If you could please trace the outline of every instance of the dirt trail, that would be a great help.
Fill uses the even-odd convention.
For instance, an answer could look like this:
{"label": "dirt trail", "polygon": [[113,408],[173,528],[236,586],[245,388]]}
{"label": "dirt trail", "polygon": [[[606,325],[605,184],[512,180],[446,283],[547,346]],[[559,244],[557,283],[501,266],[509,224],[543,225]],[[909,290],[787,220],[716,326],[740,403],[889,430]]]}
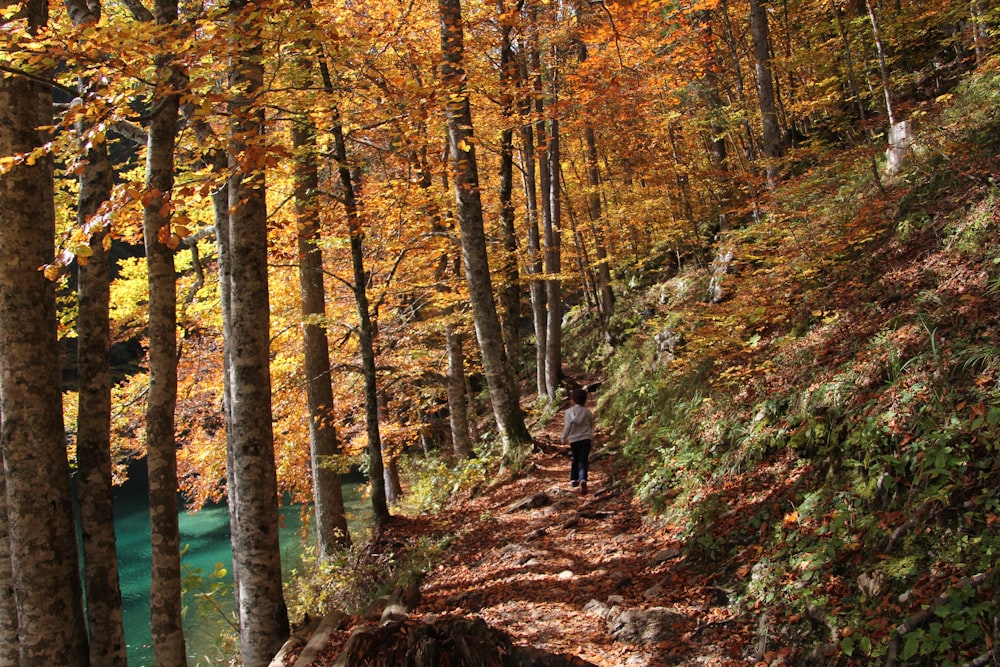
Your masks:
{"label": "dirt trail", "polygon": [[[712,585],[716,573],[690,558],[670,527],[645,520],[646,513],[622,485],[615,485],[611,450],[598,432],[591,460],[589,494],[583,495],[569,484],[569,450],[558,443],[563,423],[561,411],[543,433],[535,433],[537,447],[516,476],[499,479],[487,488],[455,498],[444,513],[436,516],[394,516],[378,541],[383,544],[408,545],[423,537],[453,536],[444,559],[421,582],[419,605],[410,615],[413,620],[431,622],[453,616],[476,616],[510,635],[515,644],[532,646],[553,653],[574,655],[600,667],[680,665],[751,665],[758,631],[728,608],[723,590]],[[666,615],[667,621],[646,632],[622,627],[621,619],[646,613]],[[324,652],[330,663],[351,630],[347,623]],[[762,665],[783,665],[782,658],[770,651]],[[512,506],[534,499],[538,505],[515,510]]]}
{"label": "dirt trail", "polygon": [[[476,615],[512,636],[514,641],[557,653],[570,653],[602,667],[633,665],[743,665],[748,637],[718,602],[719,590],[705,584],[712,576],[687,561],[683,549],[667,528],[644,522],[645,513],[624,490],[614,484],[611,459],[599,436],[591,461],[589,495],[583,496],[569,484],[569,453],[558,444],[563,420],[561,412],[544,434],[536,434],[539,446],[517,478],[497,482],[481,495],[458,499],[445,518],[459,537],[449,547],[449,557],[424,579],[418,615]],[[593,601],[604,604],[604,612],[666,608],[677,614],[669,631],[650,641],[612,635],[609,619]],[[512,510],[514,503],[543,494],[549,501],[540,507]]]}

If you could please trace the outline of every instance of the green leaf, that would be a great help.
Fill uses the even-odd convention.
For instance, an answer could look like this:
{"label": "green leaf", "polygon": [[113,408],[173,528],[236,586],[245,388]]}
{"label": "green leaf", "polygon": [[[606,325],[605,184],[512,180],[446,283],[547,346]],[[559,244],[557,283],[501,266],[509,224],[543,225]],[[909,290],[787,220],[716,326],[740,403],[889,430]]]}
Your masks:
{"label": "green leaf", "polygon": [[840,647],[843,653],[849,657],[853,655],[854,647],[854,641],[853,637],[844,637],[840,642]]}

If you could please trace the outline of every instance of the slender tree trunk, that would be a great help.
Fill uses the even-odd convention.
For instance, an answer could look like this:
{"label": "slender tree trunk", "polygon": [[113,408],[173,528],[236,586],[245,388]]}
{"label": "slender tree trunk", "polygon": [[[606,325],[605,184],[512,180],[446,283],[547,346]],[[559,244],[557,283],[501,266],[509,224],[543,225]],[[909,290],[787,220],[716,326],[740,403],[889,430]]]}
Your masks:
{"label": "slender tree trunk", "polygon": [[[110,336],[109,313],[109,260],[105,251],[106,232],[102,229],[91,236],[91,256],[78,266],[78,353],[79,403],[77,426],[78,489],[91,664],[111,667],[125,664],[126,656],[114,521],[110,444],[111,414],[111,384],[108,357]],[[112,172],[105,143],[99,143],[88,152],[88,165],[80,178],[78,224],[84,226],[111,194]]]}
{"label": "slender tree trunk", "polygon": [[296,213],[298,233],[299,276],[303,320],[304,362],[309,413],[310,443],[314,504],[317,529],[317,542],[321,560],[327,561],[340,549],[349,545],[350,541],[343,499],[341,474],[336,461],[342,450],[333,421],[333,398],[328,340],[325,326],[318,321],[326,317],[322,251],[319,245],[318,177],[315,128],[309,120],[303,120],[293,127],[293,142],[296,148]]}
{"label": "slender tree trunk", "polygon": [[513,138],[514,98],[511,91],[516,78],[516,65],[514,61],[511,34],[512,30],[511,19],[505,18],[504,0],[498,0],[498,12],[501,18],[500,81],[503,125],[500,138],[500,181],[499,186],[500,214],[504,251],[502,265],[504,284],[500,293],[502,312],[502,322],[505,344],[512,370],[516,376],[519,372],[521,353],[520,321],[521,317],[521,294],[517,252],[518,246],[515,225],[515,211],[512,199],[513,187],[513,165],[514,157]]}
{"label": "slender tree trunk", "polygon": [[896,125],[896,121],[888,62],[882,37],[877,4],[873,4],[872,0],[866,0],[866,6],[872,27],[874,40],[877,54],[885,104],[890,128]]}
{"label": "slender tree trunk", "polygon": [[465,86],[465,75],[462,62],[464,54],[461,7],[459,0],[438,0],[443,57],[442,79],[449,96],[446,113],[451,154],[455,176],[454,185],[460,226],[466,276],[485,373],[504,454],[514,446],[531,440],[519,403],[519,390],[505,352],[493,291],[488,261],[471,113]]}
{"label": "slender tree trunk", "polygon": [[970,16],[972,24],[974,50],[976,66],[982,65],[985,61],[987,56],[990,43],[990,33],[987,15],[985,11],[984,3],[979,0],[970,0]]}
{"label": "slender tree trunk", "polygon": [[466,397],[464,366],[463,337],[461,333],[453,323],[446,325],[446,345],[448,356],[447,374],[449,415],[454,454],[458,460],[473,459],[473,446],[470,438],[468,404]]}
{"label": "slender tree trunk", "polygon": [[766,173],[769,186],[773,188],[778,182],[780,172],[778,162],[781,150],[781,142],[771,61],[771,52],[767,13],[762,0],[750,0],[750,21],[757,83],[758,97],[762,126],[762,144]]}
{"label": "slender tree trunk", "polygon": [[363,231],[357,209],[354,184],[347,161],[346,146],[338,117],[334,121],[335,156],[338,163],[338,172],[344,192],[344,201],[349,230],[354,283],[353,288],[359,321],[358,334],[359,351],[362,359],[362,370],[365,386],[366,425],[368,440],[369,468],[368,473],[372,489],[372,510],[377,527],[384,526],[389,521],[388,497],[385,481],[385,469],[379,423],[379,410],[377,372],[374,342],[374,332],[369,301],[367,295],[367,274],[364,267],[363,248]]}
{"label": "slender tree trunk", "polygon": [[[383,475],[386,492],[387,503],[396,503],[402,495],[402,488],[398,469],[399,447],[391,445],[388,446],[382,441],[383,469]],[[389,397],[384,389],[378,392],[378,418],[380,423],[387,419]]]}
{"label": "slender tree trunk", "polygon": [[526,263],[531,279],[529,285],[532,308],[533,324],[536,337],[536,389],[538,396],[546,395],[545,370],[545,332],[546,306],[544,284],[540,277],[543,271],[538,213],[538,204],[534,134],[530,117],[530,111],[525,105],[521,107],[523,120],[521,131],[523,181],[527,214],[527,242]]}
{"label": "slender tree trunk", "polygon": [[598,277],[600,301],[600,311],[605,325],[613,313],[614,307],[614,296],[611,285],[610,265],[607,252],[602,214],[600,187],[601,183],[598,164],[598,156],[596,144],[596,136],[592,125],[587,124],[584,129],[584,136],[586,148],[586,159],[588,183],[590,190],[588,197],[588,210],[592,226],[595,243],[595,249],[598,266]]}
{"label": "slender tree trunk", "polygon": [[[233,435],[236,429],[233,424],[231,373],[232,364],[230,358],[232,351],[224,342],[231,339],[232,326],[231,271],[232,254],[230,246],[229,197],[228,181],[211,195],[216,224],[216,245],[218,257],[218,270],[223,346],[222,363],[224,375],[222,409],[226,425],[226,473],[227,507],[229,518],[231,540],[239,532],[238,517],[236,510],[238,497],[235,490],[233,453],[235,449]],[[239,572],[234,569],[234,607],[240,610],[240,591]]]}
{"label": "slender tree trunk", "polygon": [[[144,235],[148,274],[149,304],[149,344],[148,357],[150,385],[147,401],[146,427],[152,562],[150,592],[150,608],[154,655],[158,666],[186,665],[186,650],[183,632],[175,436],[175,411],[177,392],[176,287],[173,240],[170,227],[170,196],[174,179],[174,149],[179,108],[179,88],[183,78],[172,66],[170,54],[160,54],[155,59],[161,89],[168,91],[153,98],[158,112],[153,115],[148,132],[146,175],[146,191],[144,195]],[[163,27],[177,20],[177,0],[157,0],[154,7],[155,22]]]}
{"label": "slender tree trunk", "polygon": [[[127,664],[114,522],[110,443],[111,415],[111,383],[108,356],[110,344],[109,308],[110,304],[109,261],[105,249],[106,231],[102,225],[91,231],[90,258],[78,258],[78,310],[77,325],[79,382],[77,432],[78,497],[84,572],[84,584],[91,665],[112,667]],[[77,225],[86,230],[91,219],[111,196],[113,175],[106,142],[93,140],[87,152],[86,162],[79,180]],[[96,25],[99,19],[100,6],[95,3],[92,10],[84,2],[67,2],[75,26]],[[80,122],[76,130],[82,137],[89,128]],[[85,79],[80,85],[85,90],[88,83]]]}
{"label": "slender tree trunk", "polygon": [[[560,130],[559,119],[553,118],[550,122],[550,129],[546,153],[549,177],[549,194],[548,201],[550,212],[544,231],[544,247],[545,270],[547,275],[546,286],[546,297],[548,309],[546,341],[546,378],[547,392],[550,399],[557,398],[562,378],[561,332],[562,328],[561,251],[561,228],[562,222],[560,188],[561,173]],[[554,52],[550,83],[554,106],[557,100],[558,54]]]}
{"label": "slender tree trunk", "polygon": [[264,131],[264,111],[252,101],[264,86],[261,37],[254,21],[259,8],[252,3],[235,0],[229,4],[233,30],[243,33],[230,73],[230,167],[234,172],[229,184],[229,222],[231,331],[226,341],[230,367],[232,446],[232,491],[237,530],[232,537],[234,569],[238,582],[240,643],[244,667],[266,667],[288,636],[288,617],[283,593],[278,527],[279,515],[272,421],[269,338],[269,296],[267,266],[267,215],[263,166],[255,162],[250,147],[258,148]]}
{"label": "slender tree trunk", "polygon": [[[54,286],[38,268],[50,262],[54,254],[55,214],[52,158],[43,153],[32,163],[15,164],[0,177],[0,351],[0,445],[6,489],[6,525],[9,548],[10,579],[18,626],[17,648],[19,667],[84,667],[89,664],[76,537],[71,500],[70,471],[66,455]],[[6,74],[0,77],[0,155],[28,154],[51,139],[35,128],[52,125],[52,90],[21,76]],[[48,23],[48,3],[28,0],[19,12],[33,32],[41,29]]]}

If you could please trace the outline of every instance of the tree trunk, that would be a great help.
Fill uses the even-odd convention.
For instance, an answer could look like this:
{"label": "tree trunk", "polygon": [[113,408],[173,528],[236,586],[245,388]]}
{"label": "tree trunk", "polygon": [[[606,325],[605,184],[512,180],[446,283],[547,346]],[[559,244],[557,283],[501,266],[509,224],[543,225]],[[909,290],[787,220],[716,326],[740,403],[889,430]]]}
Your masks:
{"label": "tree trunk", "polygon": [[[398,461],[401,449],[395,445],[387,445],[382,441],[383,473],[387,503],[396,503],[401,497],[403,493],[399,474]],[[387,418],[389,398],[384,390],[378,392],[378,417],[380,423]]]}
{"label": "tree trunk", "polygon": [[771,62],[771,54],[767,12],[761,0],[750,0],[750,21],[757,83],[758,97],[762,126],[762,147],[768,184],[772,189],[779,180],[779,168],[778,161],[781,151],[781,140]]}
{"label": "tree trunk", "polygon": [[611,277],[603,224],[600,186],[601,182],[598,164],[598,156],[596,144],[596,136],[592,125],[586,124],[584,131],[588,184],[590,188],[588,199],[588,209],[592,225],[595,242],[596,257],[598,265],[598,277],[600,301],[600,311],[604,322],[607,323],[614,311],[614,294],[611,287]]}
{"label": "tree trunk", "polygon": [[[126,656],[114,521],[110,444],[111,414],[111,384],[108,358],[110,337],[109,314],[109,261],[104,247],[106,236],[103,228],[92,234],[90,242],[91,256],[78,266],[78,318],[77,322],[79,397],[77,428],[78,489],[91,664],[111,667],[126,664]],[[102,203],[111,198],[112,172],[106,146],[102,141],[88,152],[88,164],[80,178],[77,222],[83,228]]]}
{"label": "tree trunk", "polygon": [[500,138],[500,173],[499,192],[501,225],[504,249],[502,267],[504,282],[500,295],[503,314],[502,321],[505,345],[512,370],[515,375],[519,374],[521,351],[520,323],[521,315],[521,293],[517,254],[518,250],[517,236],[515,228],[515,211],[512,199],[513,187],[513,134],[514,100],[512,92],[516,76],[516,65],[514,61],[511,35],[512,27],[510,18],[505,18],[504,0],[498,0],[498,12],[501,17],[500,81],[503,125]]}
{"label": "tree trunk", "polygon": [[[6,489],[6,527],[9,532],[10,575],[18,625],[17,646],[19,667],[84,667],[89,663],[63,418],[54,286],[38,268],[52,261],[54,251],[55,215],[52,159],[42,152],[36,160],[12,166],[0,178],[0,351],[0,445]],[[21,76],[6,74],[0,77],[0,156],[30,153],[52,139],[35,128],[52,125],[52,89]],[[34,32],[44,27],[48,19],[48,3],[30,0],[22,5],[21,15]]]}
{"label": "tree trunk", "polygon": [[523,186],[525,195],[527,215],[527,244],[526,261],[528,272],[532,277],[529,284],[533,319],[533,325],[536,336],[535,354],[536,368],[536,391],[539,397],[546,394],[545,371],[545,332],[546,306],[544,284],[540,277],[543,272],[538,214],[538,205],[535,149],[533,128],[529,119],[530,109],[526,103],[522,108],[523,121],[521,130]]}
{"label": "tree trunk", "polygon": [[452,162],[455,176],[454,185],[460,225],[465,269],[477,334],[494,412],[504,453],[509,453],[511,446],[531,441],[519,403],[519,390],[505,352],[493,291],[488,262],[470,105],[465,88],[465,75],[462,63],[464,54],[461,7],[459,0],[438,0],[443,57],[442,80],[449,95],[446,113]]}
{"label": "tree trunk", "polygon": [[453,448],[456,458],[460,460],[471,459],[473,455],[473,446],[470,438],[468,404],[466,397],[464,366],[463,337],[455,325],[449,323],[446,327],[446,345],[448,356],[447,378],[449,415]]}
{"label": "tree trunk", "polygon": [[552,185],[552,162],[550,158],[551,145],[544,117],[544,101],[540,54],[537,50],[537,45],[533,45],[532,55],[533,61],[533,81],[535,112],[535,134],[538,164],[539,206],[541,213],[541,250],[542,274],[547,277],[540,281],[540,287],[545,295],[545,311],[541,324],[544,335],[540,336],[536,333],[536,342],[540,347],[538,355],[543,382],[543,395],[550,397],[555,395],[556,389],[550,384],[549,367],[549,351],[551,344],[548,338],[550,330],[551,314],[553,307],[558,306],[549,301],[551,280],[547,276],[552,261],[550,255],[551,231],[553,226],[551,197],[553,192]]}
{"label": "tree trunk", "polygon": [[283,595],[278,526],[278,499],[272,425],[271,390],[269,368],[269,296],[267,266],[267,217],[263,166],[254,162],[249,147],[257,148],[264,132],[264,111],[252,102],[263,87],[262,45],[260,36],[248,14],[259,11],[255,5],[236,0],[230,4],[233,24],[244,35],[232,65],[230,77],[230,155],[229,212],[231,331],[226,341],[230,367],[233,499],[237,530],[232,536],[234,573],[238,580],[240,644],[244,667],[265,667],[289,635],[287,611]]}
{"label": "tree trunk", "polygon": [[325,326],[318,322],[326,317],[322,251],[319,245],[318,177],[315,128],[309,120],[302,120],[293,127],[293,142],[296,148],[296,181],[295,185],[300,289],[303,320],[304,360],[309,415],[310,445],[314,503],[320,560],[327,561],[340,549],[349,545],[350,541],[343,499],[341,473],[337,460],[342,450],[333,421],[333,398],[328,340]]}
{"label": "tree trunk", "polygon": [[[177,393],[176,280],[174,261],[175,240],[170,229],[170,196],[174,179],[174,149],[179,108],[178,93],[168,93],[154,96],[153,103],[158,109],[149,122],[143,228],[148,272],[149,307],[149,391],[147,400],[146,429],[151,537],[151,560],[150,608],[153,648],[157,665],[168,666],[187,664],[182,621],[182,599],[176,465],[175,412]],[[155,57],[157,75],[163,89],[178,91],[183,82],[180,74],[171,65],[171,55],[162,54]],[[177,20],[177,0],[156,0],[154,14],[156,25],[167,25]]]}
{"label": "tree trunk", "polygon": [[[84,571],[84,584],[91,665],[113,667],[127,664],[114,522],[110,443],[111,415],[111,383],[108,357],[110,342],[109,307],[110,303],[109,262],[105,249],[106,230],[102,224],[90,232],[90,258],[78,258],[77,370],[79,381],[77,431],[78,498]],[[91,219],[111,196],[113,176],[106,143],[94,140],[90,145],[79,181],[77,225],[86,230]],[[69,13],[75,26],[96,25],[99,19],[100,5],[94,4],[95,13],[84,2],[72,1]],[[82,138],[89,128],[80,122],[76,131]],[[85,79],[79,85],[85,91],[88,83]]]}
{"label": "tree trunk", "polygon": [[[383,479],[386,492],[386,499],[389,504],[396,503],[402,495],[402,491],[397,463],[399,451],[396,445],[388,445],[382,440]],[[378,391],[378,422],[381,423],[387,420],[389,398],[387,392],[383,389]]]}
{"label": "tree trunk", "polygon": [[884,42],[882,37],[877,5],[873,5],[872,0],[866,0],[866,6],[871,24],[879,65],[879,69],[887,115],[890,128],[896,125],[890,76]]}
{"label": "tree trunk", "polygon": [[374,333],[370,307],[367,295],[367,275],[364,267],[363,248],[363,232],[357,210],[354,185],[347,161],[346,146],[338,117],[335,121],[333,130],[338,171],[344,192],[344,201],[349,230],[354,283],[353,288],[359,322],[358,341],[365,387],[366,428],[368,439],[369,468],[368,474],[372,489],[372,511],[377,526],[384,526],[390,518],[379,422],[378,389],[376,359],[374,345]]}
{"label": "tree trunk", "polygon": [[547,157],[549,174],[549,204],[551,212],[544,230],[546,285],[546,296],[548,311],[546,341],[546,378],[547,392],[550,399],[557,398],[562,377],[561,332],[562,323],[561,256],[561,228],[562,222],[560,188],[560,135],[558,119],[552,118],[550,125],[551,129],[548,141]]}

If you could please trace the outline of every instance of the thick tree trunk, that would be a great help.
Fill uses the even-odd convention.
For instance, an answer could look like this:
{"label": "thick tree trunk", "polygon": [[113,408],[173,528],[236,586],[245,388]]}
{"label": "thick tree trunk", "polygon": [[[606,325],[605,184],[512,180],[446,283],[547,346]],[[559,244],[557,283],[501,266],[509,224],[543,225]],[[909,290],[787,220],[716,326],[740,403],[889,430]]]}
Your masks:
{"label": "thick tree trunk", "polygon": [[[52,158],[42,154],[38,159],[13,166],[0,177],[0,351],[0,445],[6,489],[6,526],[9,537],[10,580],[18,625],[17,651],[19,667],[83,667],[89,664],[64,428],[54,286],[38,268],[52,261],[54,250],[55,218]],[[6,74],[0,77],[0,156],[32,153],[51,138],[35,129],[53,124],[51,89],[20,76]],[[30,0],[22,5],[21,14],[33,31],[42,28],[48,20],[48,3]]]}
{"label": "thick tree trunk", "polygon": [[260,37],[247,14],[260,11],[255,5],[238,0],[229,4],[234,28],[244,32],[230,75],[230,166],[234,173],[229,182],[230,308],[230,336],[226,341],[230,377],[232,445],[232,488],[230,492],[237,530],[232,536],[234,572],[238,582],[238,611],[242,660],[244,667],[266,667],[289,634],[287,610],[283,595],[278,526],[278,499],[274,451],[269,363],[269,296],[267,266],[267,218],[263,166],[254,162],[249,145],[259,146],[264,130],[263,110],[252,101],[263,87],[262,49]]}
{"label": "thick tree trunk", "polygon": [[758,97],[762,126],[762,146],[766,172],[769,187],[775,187],[779,178],[778,158],[781,152],[781,139],[777,113],[777,106],[771,62],[771,52],[767,13],[762,0],[750,0],[750,22],[757,82]]}
{"label": "thick tree trunk", "polygon": [[298,233],[299,278],[303,320],[304,362],[309,413],[310,445],[314,502],[317,530],[317,541],[321,560],[327,561],[338,550],[349,545],[350,541],[344,506],[340,470],[332,466],[342,450],[333,421],[333,398],[328,338],[325,328],[318,320],[326,317],[322,251],[319,245],[318,177],[315,129],[309,121],[302,121],[293,127],[293,142],[296,148],[296,213]]}
{"label": "thick tree trunk", "polygon": [[493,291],[488,261],[471,113],[465,86],[465,75],[462,64],[464,51],[460,0],[438,0],[443,57],[442,80],[449,95],[446,115],[454,174],[454,185],[460,225],[465,269],[478,339],[494,414],[505,454],[514,445],[531,441],[519,403],[519,390],[505,352]]}

